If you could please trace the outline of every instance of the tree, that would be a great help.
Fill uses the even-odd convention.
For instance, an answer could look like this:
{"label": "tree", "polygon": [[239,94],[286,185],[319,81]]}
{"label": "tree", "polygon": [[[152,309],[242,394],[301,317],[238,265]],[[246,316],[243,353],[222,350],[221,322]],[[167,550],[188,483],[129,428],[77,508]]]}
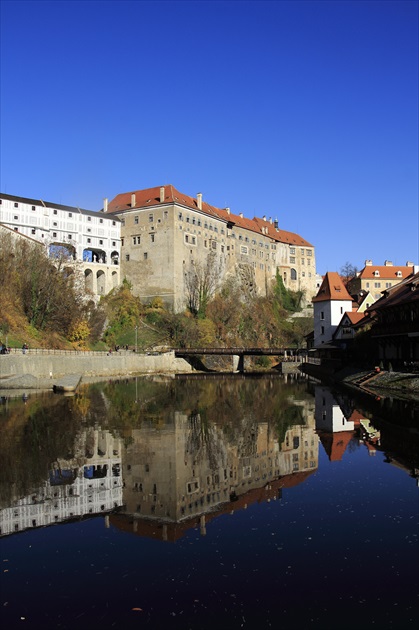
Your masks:
{"label": "tree", "polygon": [[340,274],[345,285],[346,286],[349,282],[352,279],[356,276],[358,272],[358,268],[347,261],[341,268],[340,270]]}
{"label": "tree", "polygon": [[185,275],[185,285],[187,308],[193,315],[201,318],[205,318],[208,305],[215,292],[219,281],[221,260],[220,262],[215,251],[210,251],[205,262],[195,261],[191,262],[190,266]]}

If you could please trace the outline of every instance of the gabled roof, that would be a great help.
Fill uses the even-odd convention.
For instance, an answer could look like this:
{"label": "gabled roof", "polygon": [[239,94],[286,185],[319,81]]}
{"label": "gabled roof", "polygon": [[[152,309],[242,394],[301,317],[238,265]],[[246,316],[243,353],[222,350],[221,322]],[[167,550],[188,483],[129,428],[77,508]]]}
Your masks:
{"label": "gabled roof", "polygon": [[[246,229],[259,235],[267,236],[275,241],[297,246],[314,247],[310,243],[297,234],[279,229],[269,220],[257,218],[251,219],[231,213],[229,209],[215,207],[202,200],[201,208],[198,207],[198,200],[178,191],[173,185],[164,185],[164,200],[160,202],[160,186],[146,189],[133,191],[119,194],[109,203],[107,213],[118,213],[130,210],[152,208],[164,204],[172,204],[177,203],[197,212],[201,212],[205,215],[214,217],[238,227]],[[130,206],[133,193],[135,197],[135,207]]]}
{"label": "gabled roof", "polygon": [[319,432],[319,436],[322,444],[328,456],[330,461],[341,461],[342,458],[349,443],[354,436],[354,431],[343,431],[334,433]]}
{"label": "gabled roof", "polygon": [[322,283],[316,296],[312,300],[312,302],[335,301],[350,301],[352,304],[352,298],[344,285],[340,276],[337,272],[327,272],[323,279]]}
{"label": "gabled roof", "polygon": [[403,304],[419,301],[419,272],[409,276],[396,285],[383,292],[383,296],[370,307],[366,312],[376,311],[388,308],[400,306]]}
{"label": "gabled roof", "polygon": [[349,312],[349,311],[344,314],[344,316],[346,315],[352,325],[358,324],[361,320],[365,318],[365,314],[362,312],[355,312],[353,311]]}
{"label": "gabled roof", "polygon": [[[373,279],[378,278],[393,280],[399,278],[405,278],[415,271],[413,266],[404,266],[382,265],[366,265],[360,272],[358,277],[365,279]],[[377,271],[379,275],[375,275]]]}

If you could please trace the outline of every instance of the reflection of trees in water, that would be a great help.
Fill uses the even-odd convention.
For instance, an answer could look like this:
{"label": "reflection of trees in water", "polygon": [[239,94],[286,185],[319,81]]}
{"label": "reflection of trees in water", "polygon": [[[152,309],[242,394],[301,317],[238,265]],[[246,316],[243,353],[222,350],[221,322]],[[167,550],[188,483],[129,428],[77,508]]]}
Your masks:
{"label": "reflection of trees in water", "polygon": [[188,432],[185,444],[186,454],[192,457],[193,462],[201,462],[207,460],[210,470],[215,471],[220,467],[225,465],[226,455],[222,439],[215,425],[209,426],[207,421],[201,418],[200,414],[195,411],[188,416]]}
{"label": "reflection of trees in water", "polygon": [[53,462],[60,458],[66,459],[72,456],[76,439],[80,426],[80,418],[74,405],[74,398],[51,395],[41,398],[29,398],[26,405],[21,404],[13,406],[2,429],[2,438],[0,442],[0,501],[2,506],[10,505],[11,500],[28,495],[46,481]]}
{"label": "reflection of trees in water", "polygon": [[274,426],[275,428],[276,438],[281,445],[284,442],[287,431],[293,426],[304,425],[305,421],[302,408],[288,402],[288,405],[275,410]]}

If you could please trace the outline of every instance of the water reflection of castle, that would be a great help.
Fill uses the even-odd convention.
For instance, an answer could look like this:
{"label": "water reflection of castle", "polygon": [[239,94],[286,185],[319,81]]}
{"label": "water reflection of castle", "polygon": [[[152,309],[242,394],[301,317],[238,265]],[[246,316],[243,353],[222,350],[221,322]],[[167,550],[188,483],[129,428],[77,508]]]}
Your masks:
{"label": "water reflection of castle", "polygon": [[205,523],[218,514],[245,507],[254,502],[279,498],[282,487],[289,487],[305,480],[318,467],[318,438],[315,431],[313,400],[292,401],[301,411],[302,424],[290,425],[280,442],[272,422],[257,422],[249,418],[242,418],[234,430],[226,423],[206,425],[199,414],[191,415],[175,412],[173,422],[159,427],[152,423],[132,431],[123,461],[124,489],[124,515],[112,516],[110,521],[118,527],[144,535],[151,535],[173,540],[199,521],[201,533],[205,533]]}
{"label": "water reflection of castle", "polygon": [[122,504],[121,449],[120,439],[114,437],[107,431],[88,429],[78,434],[74,457],[70,460],[58,460],[50,470],[49,477],[42,486],[37,488],[27,496],[15,500],[12,506],[0,510],[0,535],[6,535],[22,531],[26,529],[45,526],[77,518],[108,512]]}
{"label": "water reflection of castle", "polygon": [[16,498],[12,505],[0,511],[0,526],[2,535],[82,517],[118,510],[123,516],[111,516],[111,522],[121,528],[146,534],[150,528],[161,538],[174,539],[185,530],[195,526],[198,518],[203,533],[205,529],[205,521],[220,513],[247,507],[250,503],[280,498],[282,489],[303,482],[318,467],[318,438],[315,431],[313,399],[292,403],[300,424],[289,422],[280,437],[273,421],[258,422],[251,416],[217,424],[204,422],[199,414],[171,413],[169,421],[162,423],[142,421],[141,428],[124,432],[124,442],[107,431],[89,429],[79,433],[72,460],[57,460],[44,484],[23,498]]}

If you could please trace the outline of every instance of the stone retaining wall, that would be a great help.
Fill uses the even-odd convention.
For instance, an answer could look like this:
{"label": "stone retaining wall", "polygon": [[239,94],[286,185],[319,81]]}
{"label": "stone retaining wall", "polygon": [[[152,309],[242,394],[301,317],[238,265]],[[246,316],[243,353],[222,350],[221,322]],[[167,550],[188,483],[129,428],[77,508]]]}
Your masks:
{"label": "stone retaining wall", "polygon": [[168,352],[156,355],[130,354],[119,354],[115,352],[109,355],[105,353],[101,356],[96,355],[88,356],[84,355],[66,356],[26,354],[0,355],[0,378],[29,374],[39,378],[56,378],[71,374],[79,374],[89,376],[121,376],[137,374],[162,373],[189,373],[194,371],[190,364],[183,359],[175,358],[174,352]]}

